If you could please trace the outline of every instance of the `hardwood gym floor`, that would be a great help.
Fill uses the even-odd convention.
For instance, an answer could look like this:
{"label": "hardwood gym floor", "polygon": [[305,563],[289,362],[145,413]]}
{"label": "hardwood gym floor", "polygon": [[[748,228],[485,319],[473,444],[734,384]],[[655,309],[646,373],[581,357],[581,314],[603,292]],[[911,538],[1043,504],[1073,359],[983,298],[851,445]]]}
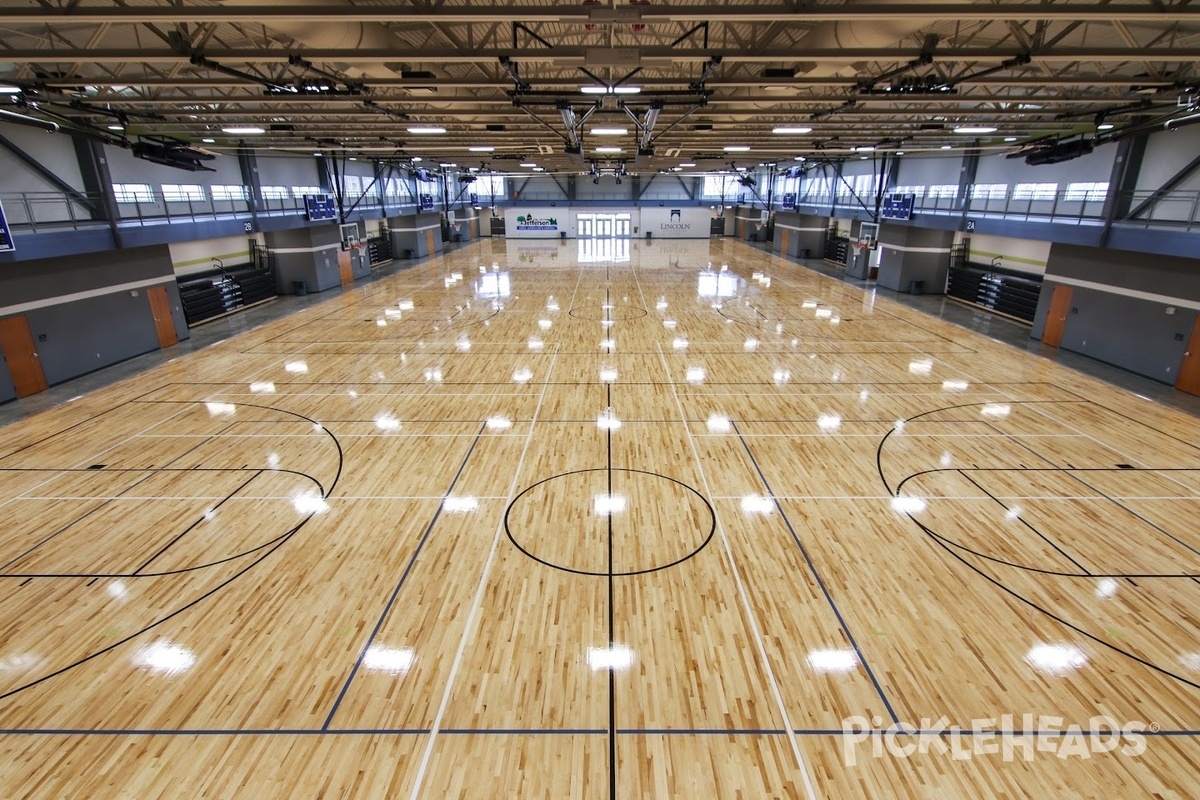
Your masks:
{"label": "hardwood gym floor", "polygon": [[1200,421],[1191,417],[732,241],[482,241],[0,430],[0,797],[373,797],[1192,797],[1200,761]]}

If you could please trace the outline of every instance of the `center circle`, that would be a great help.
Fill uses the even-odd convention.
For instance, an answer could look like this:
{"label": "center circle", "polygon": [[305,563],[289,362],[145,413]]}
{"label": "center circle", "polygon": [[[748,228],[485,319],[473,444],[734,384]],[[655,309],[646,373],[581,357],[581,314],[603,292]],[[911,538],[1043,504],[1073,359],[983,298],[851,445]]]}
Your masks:
{"label": "center circle", "polygon": [[711,505],[696,489],[676,479],[653,472],[622,468],[594,468],[567,472],[541,480],[518,493],[505,512],[505,532],[515,547],[528,557],[551,568],[577,574],[599,576],[630,576],[653,572],[675,566],[700,552],[712,540],[715,530],[715,514]]}
{"label": "center circle", "polygon": [[598,321],[623,321],[637,319],[648,315],[647,309],[636,306],[622,306],[614,305],[609,308],[601,307],[591,307],[573,308],[568,311],[569,315],[578,319]]}

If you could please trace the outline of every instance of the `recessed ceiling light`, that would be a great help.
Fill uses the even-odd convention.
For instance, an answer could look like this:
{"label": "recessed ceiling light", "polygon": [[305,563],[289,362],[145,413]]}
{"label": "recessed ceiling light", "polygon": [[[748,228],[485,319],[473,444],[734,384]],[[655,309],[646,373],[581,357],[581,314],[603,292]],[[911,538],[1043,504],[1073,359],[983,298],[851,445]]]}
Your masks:
{"label": "recessed ceiling light", "polygon": [[537,165],[535,163],[531,162],[526,162],[520,164],[521,167],[528,168],[536,167]]}
{"label": "recessed ceiling light", "polygon": [[223,132],[233,135],[244,135],[261,134],[265,132],[264,128],[257,126],[231,126],[222,128]]}
{"label": "recessed ceiling light", "polygon": [[746,152],[750,150],[750,147],[745,145],[728,145],[723,148],[725,152]]}
{"label": "recessed ceiling light", "polygon": [[958,134],[985,134],[994,133],[997,129],[993,126],[962,126],[954,128],[954,132]]}
{"label": "recessed ceiling light", "polygon": [[443,134],[447,131],[444,127],[434,126],[413,126],[407,128],[409,133],[418,134]]}
{"label": "recessed ceiling light", "polygon": [[682,163],[678,166],[682,167],[687,168],[695,167],[697,165],[694,163],[689,162],[687,163]]}
{"label": "recessed ceiling light", "polygon": [[619,147],[612,147],[607,146],[603,147],[599,147],[595,148],[595,152],[600,153],[619,153],[623,152],[623,149]]}
{"label": "recessed ceiling light", "polygon": [[628,133],[628,129],[623,127],[595,127],[590,130],[593,135],[624,135]]}
{"label": "recessed ceiling light", "polygon": [[492,146],[471,146],[467,148],[471,152],[493,152],[495,148]]}
{"label": "recessed ceiling light", "polygon": [[812,131],[812,127],[775,127],[772,133],[781,135],[794,134],[806,134]]}

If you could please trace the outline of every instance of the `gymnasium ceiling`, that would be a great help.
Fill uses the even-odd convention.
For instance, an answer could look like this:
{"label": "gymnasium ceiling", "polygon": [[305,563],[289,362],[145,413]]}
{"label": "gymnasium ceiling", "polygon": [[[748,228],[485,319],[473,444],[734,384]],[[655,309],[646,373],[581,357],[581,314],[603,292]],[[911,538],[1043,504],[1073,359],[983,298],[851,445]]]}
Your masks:
{"label": "gymnasium ceiling", "polygon": [[[0,81],[24,90],[0,109],[131,142],[142,136],[174,137],[222,153],[244,144],[306,155],[316,152],[480,165],[502,172],[523,172],[518,164],[535,162],[549,171],[587,171],[592,163],[640,172],[698,163],[697,170],[816,157],[861,157],[854,149],[940,153],[945,146],[1010,149],[1045,136],[1113,138],[1194,114],[1200,74],[1200,7],[1182,2],[1078,0],[1047,2],[748,2],[744,0],[584,4],[522,0],[502,4],[452,0],[330,0],[271,2],[260,0],[8,0],[0,10]],[[260,126],[262,134],[229,134],[222,128]],[[627,129],[624,135],[596,135],[596,127]],[[995,128],[994,133],[960,133],[960,128]],[[603,94],[583,94],[583,86],[606,87]],[[600,147],[620,147],[620,154],[596,153]],[[776,134],[778,127],[811,131]]]}

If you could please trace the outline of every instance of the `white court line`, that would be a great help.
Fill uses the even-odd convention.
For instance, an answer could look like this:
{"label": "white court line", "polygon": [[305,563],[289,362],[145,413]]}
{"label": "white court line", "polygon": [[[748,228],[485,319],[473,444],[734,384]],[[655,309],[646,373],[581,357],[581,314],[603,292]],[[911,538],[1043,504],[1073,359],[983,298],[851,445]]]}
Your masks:
{"label": "white court line", "polygon": [[[1028,496],[997,494],[993,497],[986,494],[978,495],[936,496],[921,496],[926,502],[949,501],[966,501],[985,500],[993,503],[995,499],[1045,502],[1066,501],[1106,501],[1105,497],[1100,495]],[[889,501],[895,498],[891,495],[772,495],[772,499],[785,500],[807,500],[840,501],[878,500]],[[1120,496],[1108,495],[1109,498],[1128,500],[1181,500],[1196,501],[1200,500],[1200,495],[1184,496]],[[723,501],[741,501],[745,496],[715,496],[711,499]]]}
{"label": "white court line", "polygon": [[[504,528],[503,514],[497,524],[493,539],[466,621],[447,681],[413,785],[410,800],[418,798],[438,734],[439,734],[453,688],[455,679],[481,607],[491,569]],[[510,485],[507,500],[511,504],[515,496],[525,460],[532,442],[535,422],[540,411],[549,383],[543,387],[521,454],[516,465]],[[574,293],[570,302],[572,308],[583,273],[582,265],[579,270]],[[551,375],[557,359],[557,345],[556,350],[546,373]]]}
{"label": "white court line", "polygon": [[[787,733],[788,738],[801,773],[808,800],[816,800],[817,794],[782,697],[781,692],[767,653],[760,628],[753,611],[747,591],[736,564],[728,536],[721,519],[714,508],[714,516],[741,602],[743,612],[746,616],[761,662]],[[682,402],[674,389],[674,383],[671,379],[670,368],[661,347],[658,347],[661,362],[670,382],[692,452],[703,486],[705,496],[712,497],[712,491],[696,443],[686,419]],[[637,290],[642,291],[639,280]],[[646,298],[642,292],[643,304]]]}
{"label": "white court line", "polygon": [[[106,453],[128,443],[129,439],[124,439],[100,451],[89,455],[73,465],[62,469],[48,468],[55,473],[23,492],[0,503],[0,509],[17,499],[25,499],[29,492],[33,491],[57,479],[67,471],[80,469],[83,464],[94,463]],[[142,431],[134,435],[135,437],[164,423],[183,413],[191,406],[187,404],[183,404],[180,409],[164,419],[149,425]],[[47,439],[62,434],[64,430],[60,430]],[[20,453],[4,456],[8,458]],[[94,421],[94,418],[85,422]]]}

